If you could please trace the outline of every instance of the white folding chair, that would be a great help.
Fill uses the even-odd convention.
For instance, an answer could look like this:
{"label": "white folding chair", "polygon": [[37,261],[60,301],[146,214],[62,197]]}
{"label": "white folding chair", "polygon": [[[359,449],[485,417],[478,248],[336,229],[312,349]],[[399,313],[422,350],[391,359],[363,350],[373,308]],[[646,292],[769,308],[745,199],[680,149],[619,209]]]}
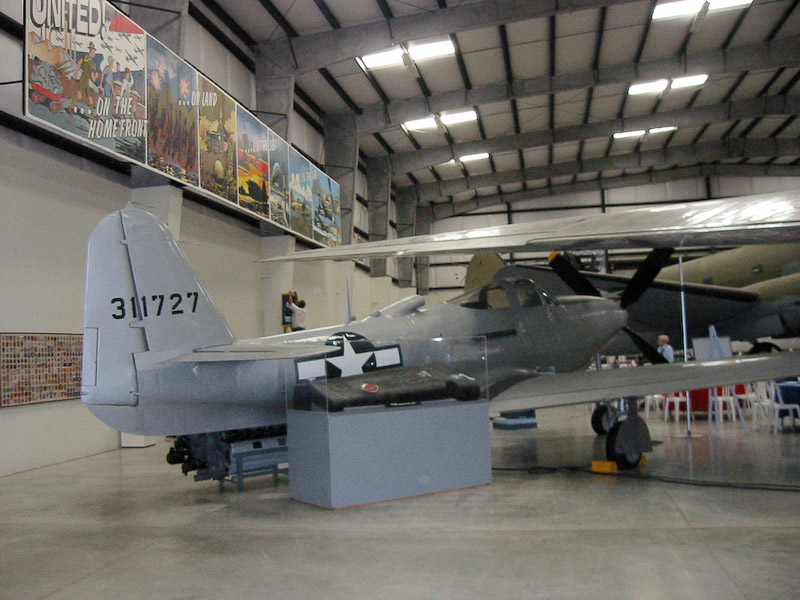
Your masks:
{"label": "white folding chair", "polygon": [[650,395],[646,395],[644,399],[645,405],[645,418],[649,418],[649,413],[652,406],[656,411],[663,409],[664,404],[666,396],[662,394],[652,394]]}
{"label": "white folding chair", "polygon": [[751,402],[752,418],[752,423],[754,428],[757,426],[759,417],[764,417],[768,423],[772,423],[774,419],[773,411],[774,399],[773,388],[769,382],[761,381],[749,385],[753,395]]}
{"label": "white folding chair", "polygon": [[[723,418],[727,415],[730,420],[736,421],[736,410],[734,404],[736,398],[732,390],[731,386],[721,386],[721,387],[709,390],[709,414],[715,417],[720,414]],[[709,422],[713,419],[710,415]]]}
{"label": "white folding chair", "polygon": [[664,415],[665,421],[669,420],[670,410],[671,406],[674,414],[674,419],[676,422],[680,420],[681,406],[682,402],[684,406],[684,410],[689,418],[688,411],[688,404],[686,396],[682,393],[673,393],[666,396],[664,403]]}
{"label": "white folding chair", "polygon": [[792,431],[795,431],[795,417],[800,418],[800,405],[794,404],[785,404],[783,400],[780,388],[777,383],[771,382],[773,390],[774,403],[773,407],[774,413],[774,432],[776,433],[783,428],[783,419],[787,416],[791,417]]}
{"label": "white folding chair", "polygon": [[739,400],[740,405],[743,410],[752,410],[754,401],[755,401],[756,397],[752,384],[745,384],[738,386],[732,386],[733,395]]}

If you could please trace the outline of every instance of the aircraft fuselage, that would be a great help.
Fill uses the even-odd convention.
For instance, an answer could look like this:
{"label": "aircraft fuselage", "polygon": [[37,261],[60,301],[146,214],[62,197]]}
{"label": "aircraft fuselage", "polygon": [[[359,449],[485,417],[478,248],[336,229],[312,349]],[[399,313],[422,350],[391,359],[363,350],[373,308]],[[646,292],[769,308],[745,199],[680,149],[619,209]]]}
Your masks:
{"label": "aircraft fuselage", "polygon": [[[315,342],[331,344],[330,355],[305,358],[239,361],[158,363],[148,364],[144,359],[137,361],[137,403],[131,407],[88,404],[98,417],[120,430],[136,433],[180,435],[219,430],[222,412],[226,430],[284,423],[287,404],[292,400],[297,384],[306,379],[332,379],[392,367],[418,367],[434,362],[451,364],[453,371],[474,377],[488,396],[535,372],[565,372],[584,368],[626,322],[626,315],[615,302],[597,298],[575,296],[550,299],[527,280],[508,280],[489,286],[490,303],[470,305],[468,296],[420,310],[421,297],[410,297],[358,322],[244,341],[240,345],[285,344]],[[519,297],[536,306],[522,306]]]}

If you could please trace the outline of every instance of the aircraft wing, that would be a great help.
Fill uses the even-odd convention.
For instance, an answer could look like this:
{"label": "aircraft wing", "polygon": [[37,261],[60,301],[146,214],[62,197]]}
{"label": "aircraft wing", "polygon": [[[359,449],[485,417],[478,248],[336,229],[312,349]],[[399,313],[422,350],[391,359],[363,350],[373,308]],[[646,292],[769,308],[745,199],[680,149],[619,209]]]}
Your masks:
{"label": "aircraft wing", "polygon": [[793,351],[773,354],[706,361],[689,362],[552,375],[543,375],[523,381],[503,392],[491,400],[490,408],[494,411],[507,411],[542,408],[599,401],[609,401],[628,396],[643,396],[649,394],[678,392],[727,385],[732,382],[745,383],[757,381],[781,379],[800,375],[800,354]]}
{"label": "aircraft wing", "polygon": [[395,257],[487,251],[506,252],[592,249],[678,247],[689,245],[737,245],[796,241],[800,230],[800,190],[697,202],[660,205],[608,213],[560,218],[403,238],[306,251],[264,260],[264,262],[364,258]]}

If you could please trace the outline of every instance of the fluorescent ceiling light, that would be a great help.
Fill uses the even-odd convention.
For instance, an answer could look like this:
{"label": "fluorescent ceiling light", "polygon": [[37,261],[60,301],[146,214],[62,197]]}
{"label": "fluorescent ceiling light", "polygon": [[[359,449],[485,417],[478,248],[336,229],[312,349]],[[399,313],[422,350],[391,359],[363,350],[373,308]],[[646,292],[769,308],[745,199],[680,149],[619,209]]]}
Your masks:
{"label": "fluorescent ceiling light", "polygon": [[465,112],[445,114],[440,115],[440,119],[444,125],[449,125],[470,121],[477,120],[477,113],[473,110],[463,111]]}
{"label": "fluorescent ceiling light", "polygon": [[750,5],[752,2],[752,0],[709,0],[709,4],[708,9],[710,11],[744,7]]}
{"label": "fluorescent ceiling light", "polygon": [[671,89],[675,89],[704,85],[708,78],[708,74],[701,74],[697,75],[674,78],[671,84]]}
{"label": "fluorescent ceiling light", "polygon": [[631,95],[635,95],[653,93],[660,93],[669,85],[669,81],[666,79],[660,79],[658,80],[634,84],[629,87],[628,94]]}
{"label": "fluorescent ceiling light", "polygon": [[653,134],[668,132],[674,131],[678,128],[675,126],[661,126],[663,127],[658,127],[649,129],[648,133]]}
{"label": "fluorescent ceiling light", "polygon": [[403,56],[404,52],[402,48],[398,47],[394,47],[388,50],[362,56],[361,58],[366,68],[371,69],[399,65],[403,65]]}
{"label": "fluorescent ceiling light", "polygon": [[614,139],[621,139],[633,137],[640,137],[646,134],[646,130],[633,130],[631,131],[627,131],[614,133],[613,136]]}
{"label": "fluorescent ceiling light", "polygon": [[703,6],[705,0],[682,0],[674,2],[670,2],[659,4],[654,8],[652,18],[655,20],[665,19],[697,14]]}
{"label": "fluorescent ceiling light", "polygon": [[490,157],[488,152],[483,152],[469,155],[465,155],[458,158],[460,162],[467,162],[486,158]]}
{"label": "fluorescent ceiling light", "polygon": [[408,51],[412,59],[416,61],[440,57],[455,54],[455,48],[453,42],[449,39],[441,41],[421,44],[410,45]]}
{"label": "fluorescent ceiling light", "polygon": [[427,129],[436,128],[437,124],[435,118],[431,116],[432,117],[421,118],[423,119],[410,120],[403,123],[403,124],[407,129],[414,130]]}

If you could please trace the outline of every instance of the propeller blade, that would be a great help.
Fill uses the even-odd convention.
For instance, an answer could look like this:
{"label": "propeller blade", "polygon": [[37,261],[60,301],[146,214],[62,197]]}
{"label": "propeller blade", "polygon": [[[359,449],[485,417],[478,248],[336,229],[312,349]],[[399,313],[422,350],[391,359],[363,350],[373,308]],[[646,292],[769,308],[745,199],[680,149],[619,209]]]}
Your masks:
{"label": "propeller blade", "polygon": [[566,257],[557,252],[552,252],[548,258],[548,262],[552,269],[562,280],[566,284],[578,295],[601,296],[599,290],[583,275],[578,271]]}
{"label": "propeller blade", "polygon": [[667,263],[675,248],[656,248],[651,251],[645,260],[639,267],[627,286],[622,295],[620,300],[621,306],[624,309],[638,300],[650,286],[660,271]]}
{"label": "propeller blade", "polygon": [[623,329],[647,360],[653,364],[664,364],[669,362],[658,352],[656,348],[649,343],[642,337],[626,325]]}

